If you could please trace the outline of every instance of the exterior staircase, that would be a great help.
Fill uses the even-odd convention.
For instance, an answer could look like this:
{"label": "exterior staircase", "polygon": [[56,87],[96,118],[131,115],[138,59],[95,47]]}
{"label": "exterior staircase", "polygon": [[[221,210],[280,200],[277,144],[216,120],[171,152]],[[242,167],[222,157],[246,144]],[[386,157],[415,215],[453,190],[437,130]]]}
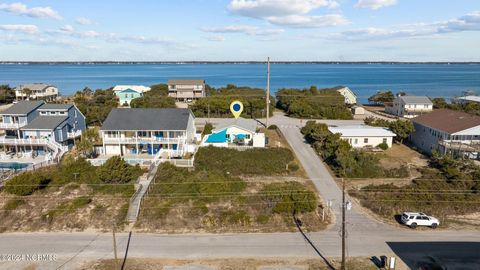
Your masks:
{"label": "exterior staircase", "polygon": [[134,223],[137,221],[141,206],[143,198],[148,190],[151,183],[154,180],[158,167],[154,162],[150,167],[149,172],[139,177],[138,182],[137,189],[136,191],[130,200],[129,208],[127,214],[126,220],[130,223]]}

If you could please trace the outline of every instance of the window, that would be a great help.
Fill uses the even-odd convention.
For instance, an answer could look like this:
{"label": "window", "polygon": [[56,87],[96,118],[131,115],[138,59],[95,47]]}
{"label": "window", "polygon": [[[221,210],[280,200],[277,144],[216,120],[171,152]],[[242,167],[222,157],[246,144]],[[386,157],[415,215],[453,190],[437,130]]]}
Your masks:
{"label": "window", "polygon": [[416,216],[416,220],[423,220],[421,216]]}
{"label": "window", "polygon": [[364,143],[368,143],[368,138],[364,138]]}
{"label": "window", "polygon": [[387,144],[387,138],[383,138],[383,143]]}
{"label": "window", "polygon": [[65,115],[67,113],[65,112],[61,111],[63,112],[59,112],[59,115]]}
{"label": "window", "polygon": [[424,106],[424,108],[428,108],[429,107],[426,103]]}
{"label": "window", "polygon": [[39,113],[42,115],[47,115],[47,112],[43,111]]}
{"label": "window", "polygon": [[77,110],[75,110],[74,112],[74,116],[76,119],[77,115]]}
{"label": "window", "polygon": [[147,132],[145,131],[139,131],[138,134],[139,137],[147,137]]}
{"label": "window", "polygon": [[355,145],[358,144],[358,139],[356,139],[358,138],[354,139],[354,143]]}
{"label": "window", "polygon": [[250,139],[250,134],[246,134],[246,139]]}
{"label": "window", "polygon": [[176,85],[171,85],[171,89],[176,89]]}

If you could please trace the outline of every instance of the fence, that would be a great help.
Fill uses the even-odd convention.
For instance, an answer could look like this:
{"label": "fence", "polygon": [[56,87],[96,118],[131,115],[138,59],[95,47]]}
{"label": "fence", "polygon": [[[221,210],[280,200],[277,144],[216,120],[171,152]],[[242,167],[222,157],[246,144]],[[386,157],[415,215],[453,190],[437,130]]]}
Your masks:
{"label": "fence", "polygon": [[[178,167],[193,167],[194,162],[194,158],[190,159],[159,159],[155,160],[151,159],[124,159],[128,164],[133,165],[139,164],[141,166],[150,167],[153,165],[159,166],[158,165],[164,162],[168,162]],[[100,166],[104,164],[107,160],[108,159],[86,159],[94,166]]]}

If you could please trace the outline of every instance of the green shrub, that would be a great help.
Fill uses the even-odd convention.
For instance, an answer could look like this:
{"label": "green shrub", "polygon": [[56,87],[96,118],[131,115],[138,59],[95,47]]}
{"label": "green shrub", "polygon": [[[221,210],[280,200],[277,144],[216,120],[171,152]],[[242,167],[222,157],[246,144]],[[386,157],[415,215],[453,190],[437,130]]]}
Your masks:
{"label": "green shrub", "polygon": [[267,128],[270,130],[277,130],[278,129],[277,125],[271,125]]}
{"label": "green shrub", "polygon": [[45,188],[51,180],[42,172],[25,172],[14,177],[5,184],[5,191],[12,194],[19,196],[26,196],[30,195],[36,191]]}
{"label": "green shrub", "polygon": [[260,224],[267,224],[269,222],[270,218],[270,216],[269,215],[261,214],[257,216],[256,221]]}
{"label": "green shrub", "polygon": [[141,169],[138,165],[134,166],[130,165],[124,160],[119,156],[113,156],[106,161],[103,165],[98,167],[96,171],[99,179],[101,182],[111,184],[122,184],[131,182],[136,180],[143,173]]}
{"label": "green shrub", "polygon": [[221,223],[224,224],[233,224],[245,226],[250,224],[251,222],[251,217],[243,210],[238,210],[236,211],[230,210],[221,213],[219,218]]}
{"label": "green shrub", "polygon": [[227,172],[233,175],[278,175],[286,173],[286,165],[294,160],[293,152],[286,148],[276,148],[250,149],[243,151],[233,150],[235,149],[222,148],[210,146],[211,147],[203,147],[198,150],[195,160],[195,166],[197,170]]}
{"label": "green shrub", "polygon": [[288,169],[293,172],[298,171],[299,169],[299,165],[295,162],[290,162],[288,165]]}
{"label": "green shrub", "polygon": [[384,142],[383,142],[377,146],[379,148],[385,151],[386,150],[389,148],[388,144]]}
{"label": "green shrub", "polygon": [[213,129],[213,125],[210,123],[206,123],[203,130],[202,135],[206,135],[211,134]]}

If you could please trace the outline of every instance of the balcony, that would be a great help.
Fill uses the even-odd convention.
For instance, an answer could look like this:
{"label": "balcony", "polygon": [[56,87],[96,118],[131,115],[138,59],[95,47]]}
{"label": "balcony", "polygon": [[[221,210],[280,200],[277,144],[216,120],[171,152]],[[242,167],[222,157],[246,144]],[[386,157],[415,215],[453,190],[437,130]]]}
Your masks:
{"label": "balcony", "polygon": [[0,137],[0,144],[3,145],[46,145],[48,144],[48,140],[46,139],[22,139],[12,138]]}
{"label": "balcony", "polygon": [[67,134],[68,138],[76,138],[81,136],[82,135],[82,131],[80,130],[75,130],[77,131],[68,132]]}
{"label": "balcony", "polygon": [[18,129],[23,127],[27,125],[27,123],[26,122],[20,123],[7,123],[1,122],[0,125],[0,129]]}
{"label": "balcony", "polygon": [[186,139],[187,138],[183,136],[181,137],[170,138],[160,137],[119,137],[115,138],[109,137],[104,137],[103,140],[104,143],[127,144],[138,144],[147,143],[168,144],[172,144],[185,143]]}

